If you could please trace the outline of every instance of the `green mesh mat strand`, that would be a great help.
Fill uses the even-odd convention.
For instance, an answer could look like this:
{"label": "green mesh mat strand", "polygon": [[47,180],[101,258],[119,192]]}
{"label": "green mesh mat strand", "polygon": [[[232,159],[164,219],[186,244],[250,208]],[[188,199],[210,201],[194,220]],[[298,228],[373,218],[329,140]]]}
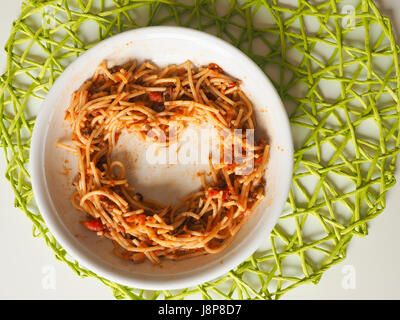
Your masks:
{"label": "green mesh mat strand", "polygon": [[[186,297],[210,299],[222,298],[255,299],[275,299],[299,285],[318,282],[325,271],[345,258],[346,248],[353,236],[366,236],[368,222],[382,212],[385,206],[385,192],[396,183],[393,174],[400,139],[399,130],[399,100],[400,72],[398,62],[399,49],[395,42],[389,19],[381,15],[371,0],[347,1],[296,1],[257,0],[245,2],[225,1],[141,1],[115,0],[111,1],[73,0],[48,1],[30,0],[23,3],[21,17],[14,23],[6,49],[8,55],[6,73],[1,77],[0,108],[1,143],[7,160],[6,177],[10,182],[16,196],[15,203],[33,223],[33,236],[41,236],[59,259],[82,277],[95,277],[113,289],[116,298],[146,299],[150,298],[181,299]],[[191,27],[215,34],[239,48],[264,69],[276,87],[290,112],[295,146],[294,176],[286,208],[278,224],[265,242],[264,246],[234,270],[216,280],[186,290],[149,292],[120,285],[107,280],[82,267],[68,255],[49,232],[34,204],[28,169],[30,139],[38,107],[56,78],[73,59],[99,41],[124,30],[150,25],[164,24]]]}

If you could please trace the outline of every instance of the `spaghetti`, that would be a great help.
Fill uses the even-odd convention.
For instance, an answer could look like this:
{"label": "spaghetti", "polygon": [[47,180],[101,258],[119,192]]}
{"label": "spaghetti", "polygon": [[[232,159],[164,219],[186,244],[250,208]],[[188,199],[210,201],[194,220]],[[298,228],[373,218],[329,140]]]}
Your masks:
{"label": "spaghetti", "polygon": [[[216,166],[210,161],[212,181],[207,183],[203,173],[201,178],[202,186],[200,190],[187,196],[177,205],[164,205],[143,197],[126,179],[124,163],[112,161],[111,154],[122,131],[137,132],[144,138],[151,135],[152,130],[161,130],[166,138],[164,145],[170,145],[188,124],[211,123],[217,130],[254,129],[255,123],[252,104],[240,88],[240,82],[226,74],[218,65],[211,63],[207,66],[195,68],[189,60],[180,65],[170,65],[161,69],[147,61],[137,66],[137,61],[130,61],[122,65],[108,68],[105,61],[98,67],[91,79],[87,80],[72,96],[65,118],[72,125],[74,148],[59,142],[59,146],[76,153],[78,160],[78,173],[73,182],[76,190],[72,197],[74,207],[87,213],[89,220],[80,222],[88,229],[96,232],[98,236],[110,238],[114,242],[116,254],[135,263],[143,262],[146,258],[154,263],[159,263],[161,257],[177,260],[205,254],[216,253],[226,248],[248,217],[263,199],[265,186],[264,175],[270,147],[261,139],[259,143],[252,145],[245,141],[245,136],[235,133],[229,143],[223,142],[221,148],[234,147],[239,143],[243,144],[242,152],[247,151],[241,161],[234,160],[228,163],[222,159]],[[171,123],[178,124],[177,136],[173,137],[169,135]],[[250,171],[245,175],[238,173],[242,169],[248,169],[251,162]]]}

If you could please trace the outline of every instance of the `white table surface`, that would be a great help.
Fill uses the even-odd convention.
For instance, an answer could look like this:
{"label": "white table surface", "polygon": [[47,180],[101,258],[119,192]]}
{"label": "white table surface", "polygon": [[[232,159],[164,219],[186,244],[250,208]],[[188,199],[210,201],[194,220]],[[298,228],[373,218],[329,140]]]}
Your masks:
{"label": "white table surface", "polygon": [[[46,246],[41,238],[32,238],[32,224],[19,209],[13,208],[14,196],[8,181],[4,178],[5,166],[4,156],[1,151],[0,160],[0,249],[1,253],[0,276],[0,299],[113,299],[111,290],[95,279],[91,278],[82,279],[74,274],[66,265],[56,260],[51,250]],[[291,291],[282,298],[289,299],[400,299],[400,267],[399,233],[400,221],[400,182],[387,193],[387,209],[369,224],[369,235],[364,238],[353,238],[348,248],[348,253],[345,261],[333,267],[325,273],[318,285],[304,285]],[[8,38],[12,21],[18,17],[20,9],[21,0],[1,0],[0,9],[0,47],[3,48]],[[376,0],[377,5],[394,21],[395,29],[400,36],[400,23],[396,24],[400,17],[400,0]],[[0,55],[0,74],[4,72],[6,56],[2,49]],[[398,169],[395,177],[400,181],[400,174]],[[347,282],[349,275],[354,276],[353,281]],[[397,165],[400,167],[400,157]],[[49,282],[50,278],[54,280]]]}

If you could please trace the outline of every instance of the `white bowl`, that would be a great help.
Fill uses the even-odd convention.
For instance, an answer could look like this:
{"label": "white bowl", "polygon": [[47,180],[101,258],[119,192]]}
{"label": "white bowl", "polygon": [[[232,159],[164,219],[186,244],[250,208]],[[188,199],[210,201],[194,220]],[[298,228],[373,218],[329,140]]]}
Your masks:
{"label": "white bowl", "polygon": [[[178,27],[148,27],[122,33],[103,41],[80,56],[62,73],[50,90],[42,106],[33,131],[30,157],[32,184],[36,202],[45,221],[53,235],[69,254],[84,266],[101,276],[121,284],[144,289],[174,289],[188,287],[212,280],[234,268],[252,254],[267,238],[277,221],[286,201],[291,181],[293,165],[293,151],[290,127],[285,109],[274,87],[259,67],[238,49],[220,39],[202,32]],[[242,80],[242,88],[253,103],[257,124],[257,130],[267,136],[271,147],[269,163],[266,172],[266,198],[241,229],[229,246],[218,254],[198,257],[180,261],[163,261],[160,266],[147,263],[135,265],[116,256],[111,252],[112,246],[111,241],[99,239],[96,234],[87,230],[80,225],[79,221],[84,219],[84,214],[74,209],[70,202],[70,197],[73,191],[71,180],[77,171],[76,158],[69,152],[56,147],[56,142],[72,136],[69,124],[64,121],[65,111],[68,106],[71,94],[87,79],[91,77],[95,69],[104,59],[111,65],[121,64],[130,58],[135,58],[139,61],[150,60],[160,66],[165,66],[172,63],[181,63],[189,59],[196,65],[206,65],[211,62],[217,63],[229,74]],[[178,193],[193,188],[196,184],[190,174],[180,171],[179,166],[172,168],[170,172],[164,168],[150,167],[138,171],[134,161],[128,161],[134,168],[134,176],[142,180],[142,187],[147,192],[155,191],[153,198],[162,198],[179,185],[180,189]],[[131,151],[130,146],[124,151],[119,152]],[[133,150],[138,146],[135,141]],[[186,179],[179,179],[184,174]],[[124,139],[129,142],[133,139]]]}

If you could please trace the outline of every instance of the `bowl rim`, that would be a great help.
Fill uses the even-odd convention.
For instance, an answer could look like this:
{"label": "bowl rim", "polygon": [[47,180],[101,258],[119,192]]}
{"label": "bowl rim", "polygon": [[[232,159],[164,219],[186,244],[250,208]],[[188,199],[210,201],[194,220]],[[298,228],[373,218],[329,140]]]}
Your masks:
{"label": "bowl rim", "polygon": [[[151,26],[125,31],[101,41],[89,49],[68,65],[50,89],[41,105],[32,134],[30,152],[30,168],[32,188],[37,206],[47,226],[58,242],[68,253],[71,257],[85,267],[94,272],[99,276],[121,284],[149,290],[169,290],[185,288],[200,284],[217,278],[233,269],[254,253],[270,233],[276,224],[283,209],[290,189],[293,169],[293,144],[289,121],[285,108],[276,89],[262,70],[244,53],[229,43],[217,37],[204,32],[188,28],[169,26]],[[55,211],[47,185],[44,165],[45,145],[48,129],[48,112],[44,112],[52,106],[48,103],[55,98],[56,88],[60,86],[71,70],[94,51],[99,49],[107,43],[117,43],[119,39],[126,39],[127,35],[153,34],[165,33],[208,42],[223,49],[228,50],[260,76],[269,84],[271,91],[276,97],[280,105],[274,105],[274,108],[280,108],[282,112],[280,130],[287,133],[287,145],[289,149],[283,165],[287,168],[287,175],[283,179],[285,188],[279,191],[274,198],[274,202],[278,201],[278,210],[268,212],[273,222],[272,228],[263,232],[255,232],[246,247],[242,247],[240,253],[224,258],[224,264],[215,264],[211,270],[197,274],[187,274],[183,277],[173,276],[166,279],[155,276],[152,280],[129,277],[120,273],[117,269],[108,266],[96,260],[101,260],[89,252],[83,252],[76,244],[77,239],[66,229]]]}

